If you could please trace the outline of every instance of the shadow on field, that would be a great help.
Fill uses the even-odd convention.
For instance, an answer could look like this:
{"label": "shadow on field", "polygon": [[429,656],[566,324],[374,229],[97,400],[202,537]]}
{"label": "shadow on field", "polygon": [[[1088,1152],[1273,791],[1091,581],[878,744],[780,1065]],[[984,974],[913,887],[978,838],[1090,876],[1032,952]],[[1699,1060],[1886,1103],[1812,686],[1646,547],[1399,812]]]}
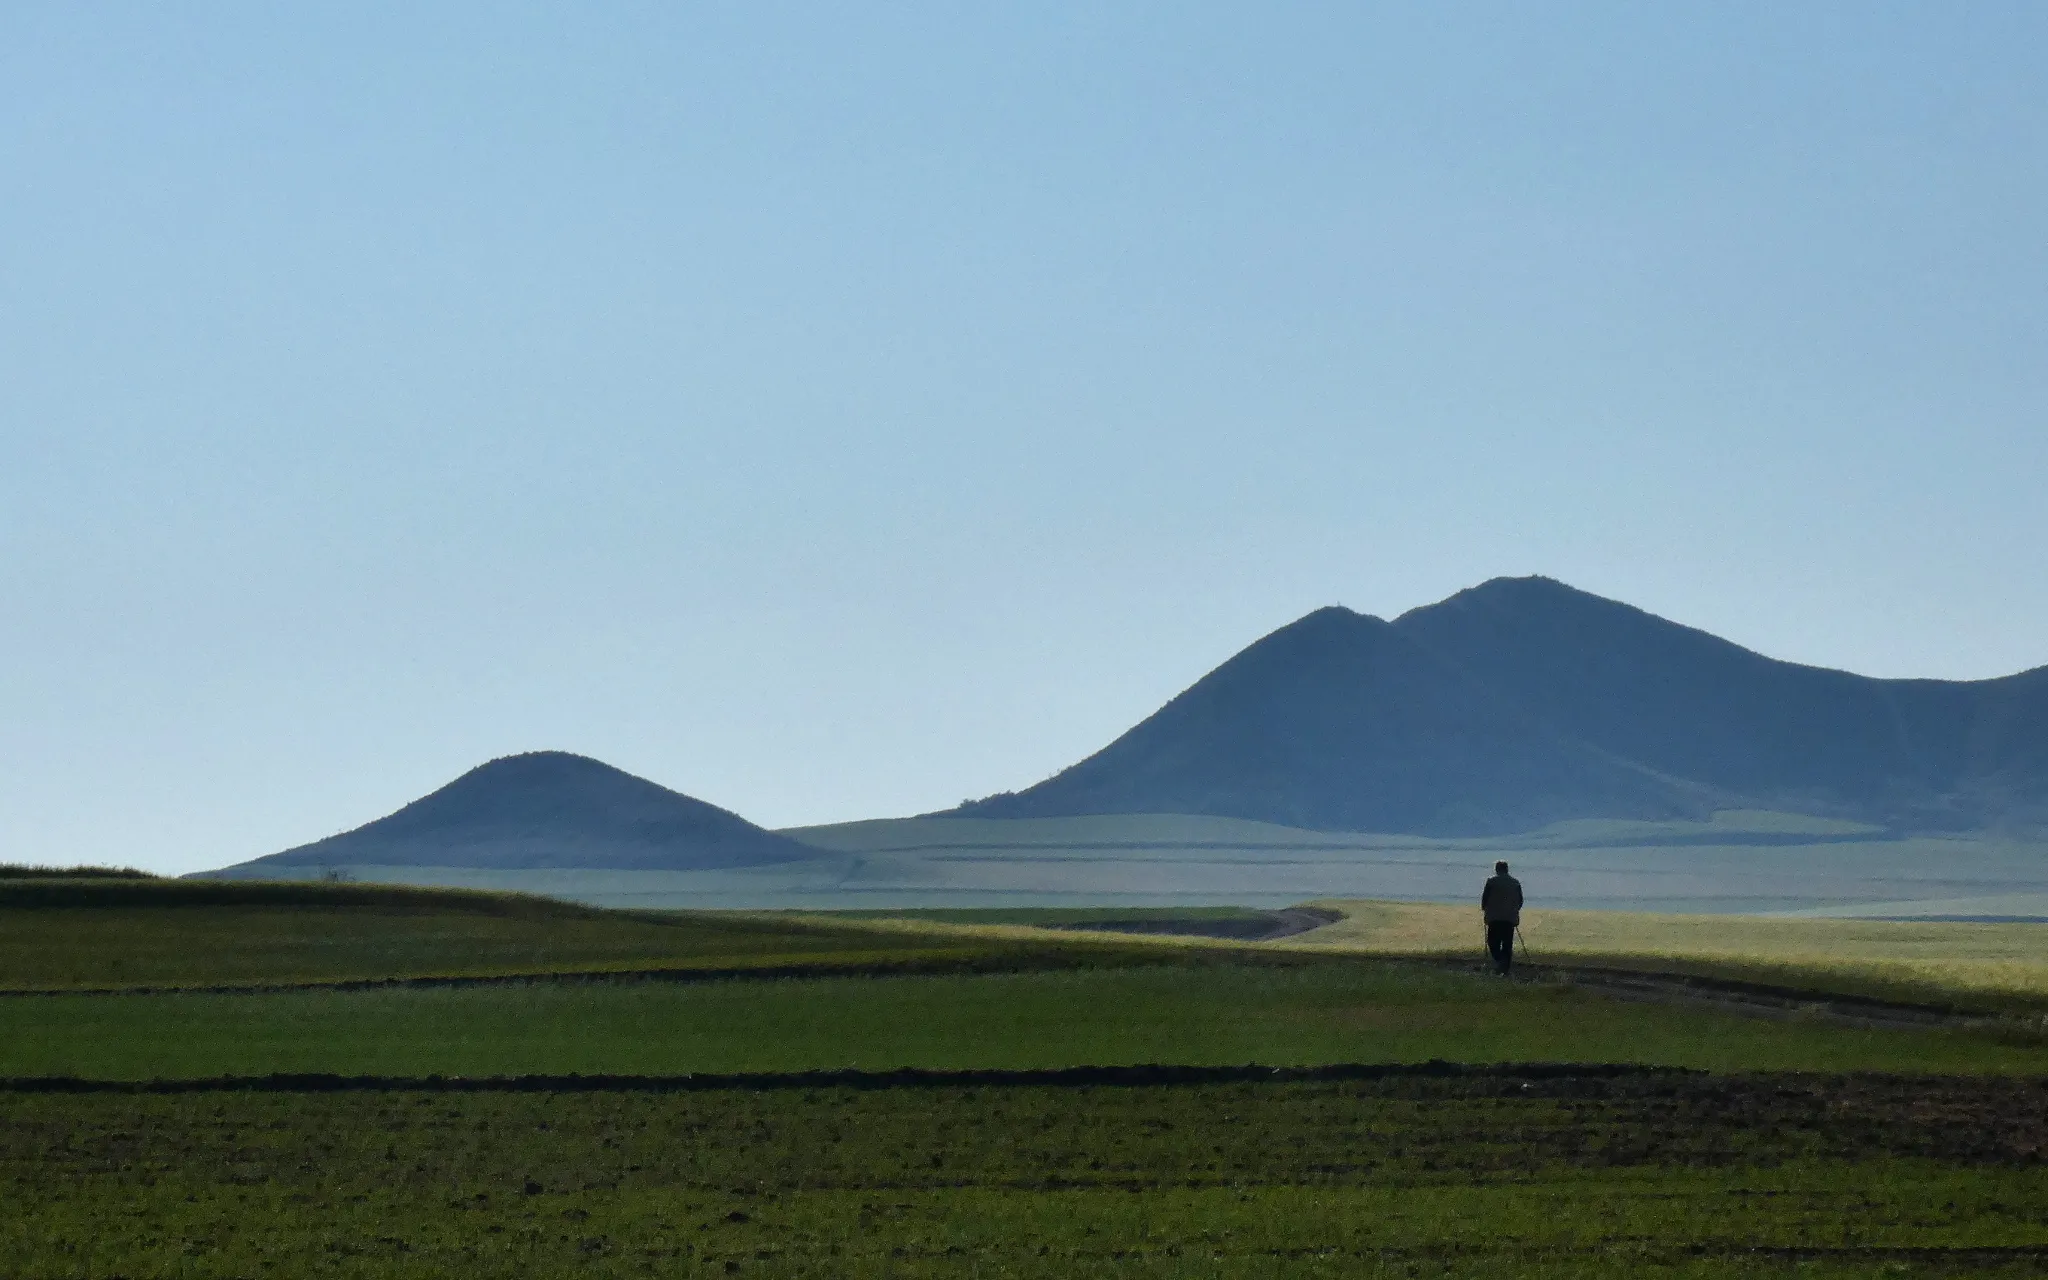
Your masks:
{"label": "shadow on field", "polygon": [[1422,1063],[1359,1063],[1293,1067],[1147,1064],[1084,1066],[1042,1069],[829,1069],[788,1072],[705,1073],[659,1076],[578,1073],[479,1077],[348,1076],[323,1073],[279,1073],[266,1076],[137,1081],[96,1080],[65,1076],[0,1078],[0,1093],[122,1093],[173,1094],[233,1091],[296,1093],[383,1091],[468,1092],[698,1092],[723,1090],[961,1088],[984,1087],[1147,1087],[1258,1083],[1360,1082],[1408,1079],[1547,1080],[1706,1076],[1694,1069],[1636,1064],[1530,1063],[1506,1065],[1471,1065],[1438,1060]]}

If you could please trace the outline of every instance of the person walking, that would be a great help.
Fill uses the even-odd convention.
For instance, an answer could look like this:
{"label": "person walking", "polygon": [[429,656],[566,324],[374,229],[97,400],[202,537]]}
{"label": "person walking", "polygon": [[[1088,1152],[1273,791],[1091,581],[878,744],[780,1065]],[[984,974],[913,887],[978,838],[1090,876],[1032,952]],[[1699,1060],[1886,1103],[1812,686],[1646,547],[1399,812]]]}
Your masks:
{"label": "person walking", "polygon": [[1496,861],[1494,874],[1486,883],[1481,895],[1481,906],[1487,934],[1486,945],[1496,972],[1502,976],[1508,976],[1512,970],[1514,942],[1524,899],[1520,882],[1509,874],[1509,864],[1505,861]]}

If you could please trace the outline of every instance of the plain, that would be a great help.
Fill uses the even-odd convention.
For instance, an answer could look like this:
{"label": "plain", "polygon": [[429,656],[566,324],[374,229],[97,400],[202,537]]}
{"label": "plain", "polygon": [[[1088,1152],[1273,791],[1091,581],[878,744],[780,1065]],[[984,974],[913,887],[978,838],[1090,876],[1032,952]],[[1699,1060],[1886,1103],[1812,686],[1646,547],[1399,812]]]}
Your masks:
{"label": "plain", "polygon": [[[1343,904],[1348,918],[1277,943],[1090,932],[1131,912],[1029,912],[935,919],[610,912],[520,897],[360,886],[19,881],[0,889],[0,1188],[0,1249],[16,1272],[45,1276],[809,1275],[1066,1276],[2048,1274],[2048,1049],[2026,990],[1961,992],[1914,1027],[1794,1008],[1770,1017],[1673,988],[1649,999],[1616,1000],[1584,971],[1712,969],[1698,957],[1608,954],[1583,937],[1573,965],[1503,982],[1449,949],[1470,922],[1383,904]],[[896,1074],[1151,1063],[1215,1070],[1136,1072],[1119,1085],[1044,1073],[988,1079]],[[1799,970],[1796,954],[1773,963],[1800,997],[1865,989],[1872,979],[1840,967]],[[1970,927],[1857,924],[1873,945],[1927,948]],[[1153,912],[1146,927],[1216,928],[1252,912]],[[1614,938],[1637,939],[1660,922],[1608,920]],[[1313,1064],[1351,1064],[1337,1080],[1286,1075]]]}

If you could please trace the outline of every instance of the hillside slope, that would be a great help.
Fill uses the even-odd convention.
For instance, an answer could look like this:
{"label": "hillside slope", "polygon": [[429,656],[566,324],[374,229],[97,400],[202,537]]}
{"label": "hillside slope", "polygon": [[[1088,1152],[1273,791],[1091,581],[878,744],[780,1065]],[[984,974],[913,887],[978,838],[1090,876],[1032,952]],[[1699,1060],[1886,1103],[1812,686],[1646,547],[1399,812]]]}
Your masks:
{"label": "hillside slope", "polygon": [[985,818],[1120,812],[1215,814],[1307,827],[1389,832],[1522,830],[1589,813],[1640,818],[1703,817],[1719,797],[1665,778],[1554,731],[1381,619],[1326,607],[1260,640],[1095,755],[1028,791],[985,801],[964,812]]}
{"label": "hillside slope", "polygon": [[577,868],[696,870],[758,866],[815,857],[818,851],[755,825],[734,814],[585,757],[559,752],[537,752],[492,760],[391,814],[338,835],[225,869],[229,875],[288,874],[325,866],[423,866],[514,869]]}

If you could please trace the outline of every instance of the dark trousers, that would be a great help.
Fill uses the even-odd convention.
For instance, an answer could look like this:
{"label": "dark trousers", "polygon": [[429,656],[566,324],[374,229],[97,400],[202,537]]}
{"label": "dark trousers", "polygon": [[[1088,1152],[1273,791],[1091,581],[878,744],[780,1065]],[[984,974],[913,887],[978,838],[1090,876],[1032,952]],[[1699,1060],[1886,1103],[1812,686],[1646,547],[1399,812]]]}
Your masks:
{"label": "dark trousers", "polygon": [[1487,922],[1487,948],[1496,971],[1504,975],[1511,972],[1516,928],[1514,924],[1502,922]]}

